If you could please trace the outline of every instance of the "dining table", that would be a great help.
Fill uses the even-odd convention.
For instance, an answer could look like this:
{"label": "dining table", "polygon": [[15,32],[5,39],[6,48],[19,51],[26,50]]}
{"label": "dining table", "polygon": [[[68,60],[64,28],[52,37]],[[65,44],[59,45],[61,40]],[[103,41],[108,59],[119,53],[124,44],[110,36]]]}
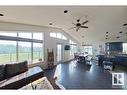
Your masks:
{"label": "dining table", "polygon": [[86,57],[89,55],[87,54],[76,54],[76,58],[78,63],[86,63]]}

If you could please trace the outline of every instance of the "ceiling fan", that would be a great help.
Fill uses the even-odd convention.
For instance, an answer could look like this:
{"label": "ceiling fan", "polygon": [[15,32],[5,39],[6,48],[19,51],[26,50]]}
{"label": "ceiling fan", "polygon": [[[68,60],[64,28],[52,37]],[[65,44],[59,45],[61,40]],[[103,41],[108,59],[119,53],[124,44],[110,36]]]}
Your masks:
{"label": "ceiling fan", "polygon": [[122,25],[125,26],[127,25],[127,24],[126,22],[125,24]]}
{"label": "ceiling fan", "polygon": [[89,27],[83,25],[89,22],[87,21],[89,20],[83,21],[85,22],[80,23],[80,19],[77,19],[77,23],[71,23],[76,26],[73,27],[69,29],[77,28],[76,29],[77,32],[80,28],[87,28]]}

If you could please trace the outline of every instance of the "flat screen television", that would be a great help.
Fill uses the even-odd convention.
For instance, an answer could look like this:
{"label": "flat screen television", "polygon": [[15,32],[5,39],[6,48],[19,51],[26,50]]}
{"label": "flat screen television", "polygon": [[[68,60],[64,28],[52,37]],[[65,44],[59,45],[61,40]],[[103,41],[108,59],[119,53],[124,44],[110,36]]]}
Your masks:
{"label": "flat screen television", "polygon": [[65,45],[64,50],[70,50],[70,45]]}

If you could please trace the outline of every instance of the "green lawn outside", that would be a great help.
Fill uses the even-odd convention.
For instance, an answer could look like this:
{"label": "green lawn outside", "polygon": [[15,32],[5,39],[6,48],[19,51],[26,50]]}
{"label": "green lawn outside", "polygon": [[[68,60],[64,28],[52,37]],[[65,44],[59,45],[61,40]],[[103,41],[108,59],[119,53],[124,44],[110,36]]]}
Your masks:
{"label": "green lawn outside", "polygon": [[[0,64],[4,64],[12,62],[16,62],[16,53],[12,53],[14,54],[0,54]],[[27,60],[31,60],[31,53],[19,53],[19,61]],[[33,58],[34,60],[38,60],[42,55],[42,53],[38,52],[33,52]]]}

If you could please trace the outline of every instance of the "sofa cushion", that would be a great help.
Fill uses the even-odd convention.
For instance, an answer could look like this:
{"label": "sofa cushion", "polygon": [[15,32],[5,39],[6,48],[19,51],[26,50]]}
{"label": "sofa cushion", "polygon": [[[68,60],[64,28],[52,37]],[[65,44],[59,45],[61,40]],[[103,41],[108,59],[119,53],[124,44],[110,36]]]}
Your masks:
{"label": "sofa cushion", "polygon": [[23,61],[25,62],[21,62],[12,64],[6,64],[5,69],[5,78],[8,78],[16,75],[24,72],[28,70],[27,63],[27,61]]}
{"label": "sofa cushion", "polygon": [[4,79],[4,72],[5,74],[4,70],[5,66],[4,65],[0,65],[0,81]]}

